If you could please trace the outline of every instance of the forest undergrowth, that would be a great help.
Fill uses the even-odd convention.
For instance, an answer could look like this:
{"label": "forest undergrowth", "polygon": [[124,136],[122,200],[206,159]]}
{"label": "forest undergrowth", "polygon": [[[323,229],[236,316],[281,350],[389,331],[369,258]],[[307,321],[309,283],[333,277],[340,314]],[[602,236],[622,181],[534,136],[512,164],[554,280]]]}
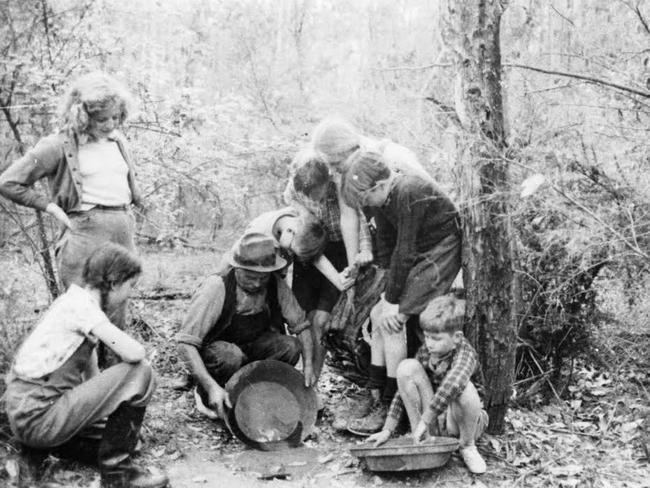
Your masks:
{"label": "forest undergrowth", "polygon": [[[327,402],[324,416],[305,446],[318,454],[304,460],[299,451],[287,451],[280,462],[275,457],[266,465],[238,460],[250,451],[233,438],[222,423],[206,420],[195,410],[191,392],[183,388],[184,370],[173,341],[194,288],[218,263],[218,254],[184,249],[164,250],[149,248],[145,254],[145,273],[131,307],[131,331],[146,344],[149,358],[159,375],[159,387],[148,414],[144,430],[145,448],[142,456],[149,464],[170,470],[175,486],[213,486],[216,468],[220,476],[230,475],[238,486],[354,486],[494,486],[569,487],[650,486],[650,356],[650,334],[641,322],[630,324],[623,316],[593,324],[590,354],[576,358],[563,372],[560,384],[552,384],[548,374],[517,385],[504,435],[483,437],[478,446],[488,462],[488,473],[478,478],[470,475],[456,456],[444,469],[411,473],[377,475],[362,469],[347,449],[360,440],[330,428],[334,415],[346,397],[360,390],[329,367],[318,385]],[[17,344],[47,304],[47,296],[37,271],[27,272],[22,257],[5,252],[0,259],[9,279],[4,281],[0,360],[1,373],[5,374]],[[3,415],[0,421],[0,482],[3,486],[98,487],[98,476],[90,469],[51,457],[38,470],[21,457]],[[183,475],[185,466],[191,466],[192,476]]]}

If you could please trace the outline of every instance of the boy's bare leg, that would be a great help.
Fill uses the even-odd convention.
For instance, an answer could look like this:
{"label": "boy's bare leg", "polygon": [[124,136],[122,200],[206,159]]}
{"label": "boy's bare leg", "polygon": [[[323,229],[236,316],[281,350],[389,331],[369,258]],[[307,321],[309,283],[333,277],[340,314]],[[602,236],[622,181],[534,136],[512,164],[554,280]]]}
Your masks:
{"label": "boy's bare leg", "polygon": [[[371,338],[371,365],[386,368],[385,344],[383,335],[379,328],[373,328]],[[370,391],[372,396],[375,401],[378,401],[381,395],[381,390],[377,389],[371,389]]]}
{"label": "boy's bare leg", "polygon": [[325,348],[322,343],[323,330],[330,319],[330,313],[320,310],[315,310],[309,313],[309,318],[312,325],[313,357],[313,363],[315,378],[319,378],[321,374],[326,352]]}
{"label": "boy's bare leg", "polygon": [[401,362],[407,358],[406,330],[404,326],[399,333],[389,334],[382,331],[383,339],[383,346],[387,377],[397,378],[397,369]]}
{"label": "boy's bare leg", "polygon": [[481,474],[486,471],[486,466],[485,462],[478,451],[475,444],[476,439],[481,432],[478,432],[479,420],[482,414],[481,402],[477,390],[473,384],[469,382],[465,389],[457,399],[450,404],[447,417],[447,428],[450,435],[457,435],[459,439],[461,457],[468,468],[472,473]]}
{"label": "boy's bare leg", "polygon": [[477,391],[472,382],[469,382],[459,397],[450,404],[447,417],[447,429],[451,436],[458,436],[460,445],[462,447],[470,446],[475,444],[479,422],[478,422],[482,409],[481,401]]}
{"label": "boy's bare leg", "polygon": [[421,363],[415,359],[404,359],[399,365],[397,369],[397,377],[398,389],[406,410],[412,432],[414,431],[420,420],[425,407],[431,403],[434,395],[433,389],[430,381]]}
{"label": "boy's bare leg", "polygon": [[371,309],[370,318],[372,324],[371,343],[371,364],[378,366],[386,366],[385,350],[384,343],[384,337],[382,331],[378,326],[379,318],[381,315],[381,302],[379,302]]}

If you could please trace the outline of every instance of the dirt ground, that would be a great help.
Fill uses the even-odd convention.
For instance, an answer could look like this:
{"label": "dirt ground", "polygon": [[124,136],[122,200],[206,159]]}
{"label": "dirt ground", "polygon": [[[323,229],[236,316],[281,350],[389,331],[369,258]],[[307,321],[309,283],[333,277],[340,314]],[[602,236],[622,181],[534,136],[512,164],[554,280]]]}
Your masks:
{"label": "dirt ground", "polygon": [[[568,396],[543,402],[528,389],[526,399],[517,398],[507,416],[505,435],[484,437],[478,445],[488,464],[488,472],[481,476],[471,476],[456,454],[444,468],[419,472],[376,474],[365,470],[349,452],[349,447],[361,441],[354,436],[336,432],[331,427],[332,413],[356,387],[328,368],[322,376],[319,387],[327,402],[324,416],[303,447],[276,452],[259,452],[246,447],[232,437],[222,422],[209,420],[196,411],[190,390],[178,388],[184,372],[172,339],[182,320],[192,291],[219,261],[215,254],[176,250],[145,253],[145,274],[140,284],[139,297],[132,304],[132,332],[146,343],[150,359],[159,374],[159,387],[148,411],[143,432],[145,446],[138,462],[167,471],[175,488],[226,487],[359,487],[374,486],[397,487],[494,487],[650,487],[649,451],[650,447],[650,358],[647,354],[650,336],[645,329],[620,331],[599,330],[597,338],[616,336],[616,341],[605,341],[609,350],[600,351],[611,366],[597,369],[576,364]],[[99,485],[98,476],[89,468],[50,457],[38,470],[29,466],[18,454],[5,426],[0,432],[0,486],[27,487],[95,487]],[[20,315],[23,321],[33,321],[48,300],[37,281],[38,273],[32,273],[35,283],[15,297],[14,306],[24,308]],[[7,261],[16,276],[28,276],[16,259]],[[16,287],[17,280],[2,282],[6,294],[8,283]]]}

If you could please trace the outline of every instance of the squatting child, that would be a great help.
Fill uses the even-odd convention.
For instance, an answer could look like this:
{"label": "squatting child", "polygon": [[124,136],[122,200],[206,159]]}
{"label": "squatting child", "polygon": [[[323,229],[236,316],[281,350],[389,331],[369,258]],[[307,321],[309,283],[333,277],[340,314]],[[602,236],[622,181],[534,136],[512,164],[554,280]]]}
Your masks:
{"label": "squatting child", "polygon": [[474,443],[484,431],[488,423],[487,411],[483,410],[477,389],[470,379],[477,369],[477,353],[464,336],[462,330],[465,311],[465,301],[457,299],[452,294],[434,298],[420,315],[420,325],[424,333],[424,343],[417,352],[415,358],[402,360],[397,369],[398,392],[392,401],[386,421],[382,430],[368,438],[368,442],[374,442],[376,446],[385,443],[394,432],[405,409],[407,414],[415,442],[419,442],[433,436],[448,436],[459,437],[460,453],[467,467],[473,473],[478,474],[486,472],[486,465]]}
{"label": "squatting child", "polygon": [[[17,439],[25,446],[99,466],[102,488],[162,488],[168,483],[166,475],[153,475],[131,463],[146,409],[155,389],[154,373],[146,360],[144,347],[109,320],[105,311],[112,306],[119,305],[127,299],[142,270],[140,260],[121,245],[106,243],[97,248],[85,261],[82,273],[82,285],[71,284],[67,291],[55,300],[32,332],[19,348],[7,380],[5,403],[10,426]],[[99,340],[113,350],[122,362],[100,372],[97,363],[96,346]]]}

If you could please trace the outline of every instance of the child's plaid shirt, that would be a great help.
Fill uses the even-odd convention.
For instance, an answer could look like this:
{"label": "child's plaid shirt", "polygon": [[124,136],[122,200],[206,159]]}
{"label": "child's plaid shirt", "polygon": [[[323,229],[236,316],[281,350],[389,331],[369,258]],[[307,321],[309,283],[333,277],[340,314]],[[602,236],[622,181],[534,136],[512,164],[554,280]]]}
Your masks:
{"label": "child's plaid shirt", "polygon": [[[321,203],[316,202],[300,192],[295,190],[292,180],[290,179],[285,189],[283,196],[285,201],[288,205],[301,207],[321,221],[328,237],[328,241],[333,242],[338,242],[342,241],[341,225],[341,217],[337,187],[334,181],[330,181],[325,201]],[[365,217],[361,211],[358,211],[359,217],[359,251],[372,251],[372,242]]]}
{"label": "child's plaid shirt", "polygon": [[[431,382],[435,392],[431,404],[427,406],[422,415],[422,420],[429,424],[439,415],[444,412],[450,403],[462,393],[476,370],[478,363],[478,357],[476,352],[464,336],[462,341],[455,350],[440,358],[435,358],[435,362],[425,345],[421,346],[416,353],[415,357],[423,366]],[[404,405],[398,391],[395,396],[390,406],[384,427],[385,430],[394,431],[398,424],[404,411]]]}

